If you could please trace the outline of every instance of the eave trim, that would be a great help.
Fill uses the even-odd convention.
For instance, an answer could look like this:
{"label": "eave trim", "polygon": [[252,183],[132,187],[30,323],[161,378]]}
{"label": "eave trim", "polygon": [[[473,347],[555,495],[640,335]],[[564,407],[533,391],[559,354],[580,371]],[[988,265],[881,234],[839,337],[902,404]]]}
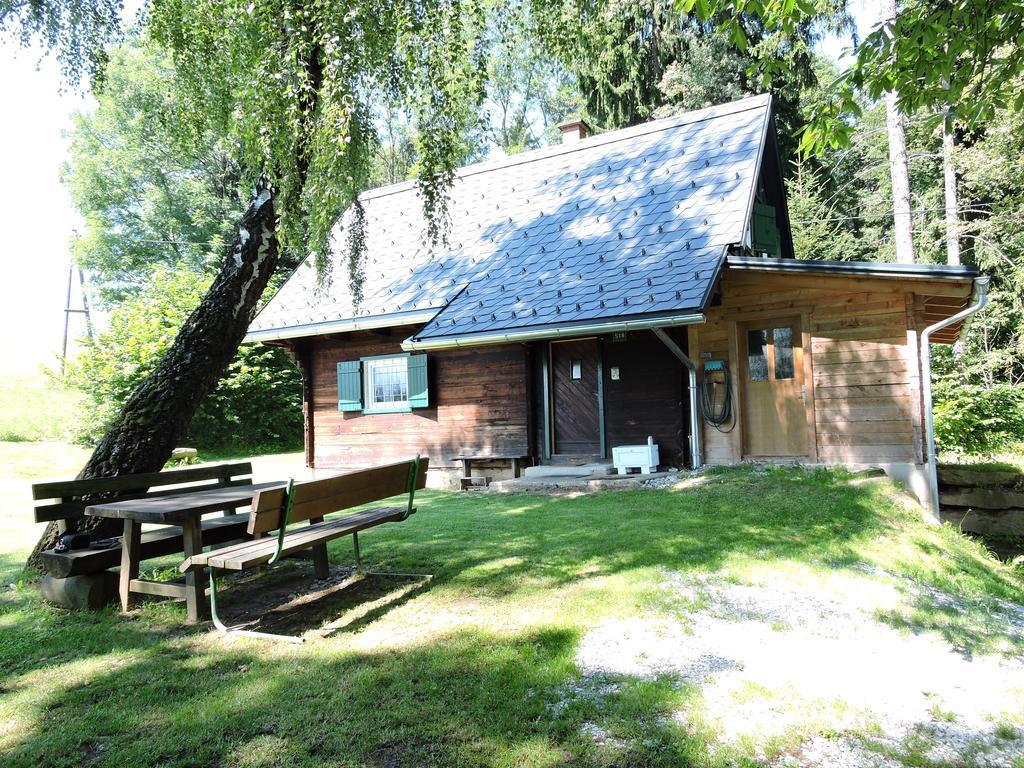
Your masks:
{"label": "eave trim", "polygon": [[243,338],[243,343],[262,342],[322,335],[409,325],[420,325],[428,322],[439,313],[438,307],[423,311],[416,311],[338,320],[273,329],[251,331]]}
{"label": "eave trim", "polygon": [[688,313],[632,320],[614,320],[598,323],[590,323],[551,327],[530,328],[494,333],[467,334],[462,336],[419,339],[412,337],[402,342],[402,349],[408,351],[422,351],[450,349],[508,343],[518,343],[541,340],[579,337],[583,336],[697,324],[704,323],[706,318],[702,313]]}

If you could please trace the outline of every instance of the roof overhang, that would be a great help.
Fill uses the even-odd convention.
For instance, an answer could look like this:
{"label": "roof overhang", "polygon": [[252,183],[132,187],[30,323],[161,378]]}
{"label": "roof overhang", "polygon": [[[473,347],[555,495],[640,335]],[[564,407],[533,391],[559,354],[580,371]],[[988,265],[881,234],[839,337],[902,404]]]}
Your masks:
{"label": "roof overhang", "polygon": [[[970,304],[975,282],[982,275],[977,267],[923,264],[902,264],[877,262],[780,259],[738,256],[728,256],[726,263],[729,271],[779,273],[788,273],[798,280],[803,276],[816,279],[834,277],[853,279],[866,288],[891,285],[892,289],[912,292],[918,299],[915,310],[924,326],[930,325],[959,313]],[[934,342],[953,343],[958,339],[963,323],[959,322],[942,329],[931,337]]]}
{"label": "roof overhang", "polygon": [[398,326],[423,324],[429,322],[437,313],[439,308],[432,308],[428,310],[421,310],[355,318],[341,319],[274,329],[253,330],[246,335],[242,342],[264,342],[357,331],[378,329]]}
{"label": "roof overhang", "polygon": [[402,348],[407,351],[427,351],[555,339],[576,338],[622,332],[698,324],[705,322],[705,316],[699,312],[633,319],[616,319],[607,321],[514,329],[490,333],[480,333],[457,336],[445,336],[419,339],[414,336],[402,342]]}
{"label": "roof overhang", "polygon": [[971,281],[982,273],[974,266],[957,266],[922,264],[903,264],[879,262],[849,261],[807,260],[735,256],[729,255],[726,263],[730,269],[743,270],[880,277],[935,280],[939,279]]}

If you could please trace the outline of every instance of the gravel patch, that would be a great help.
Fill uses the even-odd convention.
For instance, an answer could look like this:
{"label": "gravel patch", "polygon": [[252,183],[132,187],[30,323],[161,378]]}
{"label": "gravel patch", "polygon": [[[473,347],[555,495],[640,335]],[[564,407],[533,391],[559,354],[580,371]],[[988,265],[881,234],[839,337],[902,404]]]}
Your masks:
{"label": "gravel patch", "polygon": [[[901,632],[875,618],[881,613],[898,609],[908,594],[923,595],[942,607],[968,614],[979,608],[948,594],[879,570],[840,591],[787,584],[743,585],[712,578],[665,573],[664,590],[669,603],[701,607],[686,616],[688,623],[657,617],[638,617],[608,622],[592,629],[581,639],[576,660],[582,674],[581,687],[600,697],[600,689],[589,682],[672,677],[682,685],[699,686],[707,719],[717,723],[722,744],[764,743],[772,737],[811,736],[774,765],[863,767],[894,766],[923,757],[935,763],[970,766],[1010,766],[1024,759],[1024,733],[997,733],[997,725],[1009,714],[1024,711],[1024,664],[1020,659],[966,654],[934,634]],[[984,606],[1008,635],[1017,632],[1024,617],[1024,607],[1003,601]],[[684,722],[687,714],[676,712],[676,720]]]}

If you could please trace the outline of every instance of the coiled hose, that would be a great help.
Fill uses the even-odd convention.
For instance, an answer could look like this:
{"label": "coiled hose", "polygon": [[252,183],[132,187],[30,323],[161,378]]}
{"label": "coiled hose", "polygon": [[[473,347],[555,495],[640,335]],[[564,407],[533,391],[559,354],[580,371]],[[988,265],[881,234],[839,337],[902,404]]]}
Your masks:
{"label": "coiled hose", "polygon": [[[727,365],[723,362],[722,367],[713,372],[722,372],[722,381],[713,381],[709,382],[707,372],[703,374],[700,389],[700,407],[703,419],[721,432],[730,432],[735,426],[734,421],[726,430],[724,426],[733,420],[731,376]],[[716,399],[712,393],[719,385],[724,386],[725,391],[720,404],[716,406]]]}

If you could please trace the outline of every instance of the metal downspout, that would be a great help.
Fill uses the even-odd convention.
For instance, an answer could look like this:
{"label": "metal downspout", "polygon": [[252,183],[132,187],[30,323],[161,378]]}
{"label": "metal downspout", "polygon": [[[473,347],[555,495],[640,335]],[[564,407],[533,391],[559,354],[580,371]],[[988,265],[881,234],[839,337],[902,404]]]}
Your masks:
{"label": "metal downspout", "polygon": [[660,328],[652,328],[654,333],[687,368],[689,373],[690,425],[690,444],[693,469],[698,469],[702,464],[702,460],[700,443],[698,405],[697,374],[696,366],[686,353]]}
{"label": "metal downspout", "polygon": [[954,315],[927,327],[922,333],[921,356],[928,460],[929,504],[931,514],[937,522],[941,520],[937,476],[937,457],[935,445],[931,375],[930,337],[934,333],[972,315],[984,307],[986,303],[990,278],[986,276],[975,278],[974,284],[977,295],[977,302]]}

